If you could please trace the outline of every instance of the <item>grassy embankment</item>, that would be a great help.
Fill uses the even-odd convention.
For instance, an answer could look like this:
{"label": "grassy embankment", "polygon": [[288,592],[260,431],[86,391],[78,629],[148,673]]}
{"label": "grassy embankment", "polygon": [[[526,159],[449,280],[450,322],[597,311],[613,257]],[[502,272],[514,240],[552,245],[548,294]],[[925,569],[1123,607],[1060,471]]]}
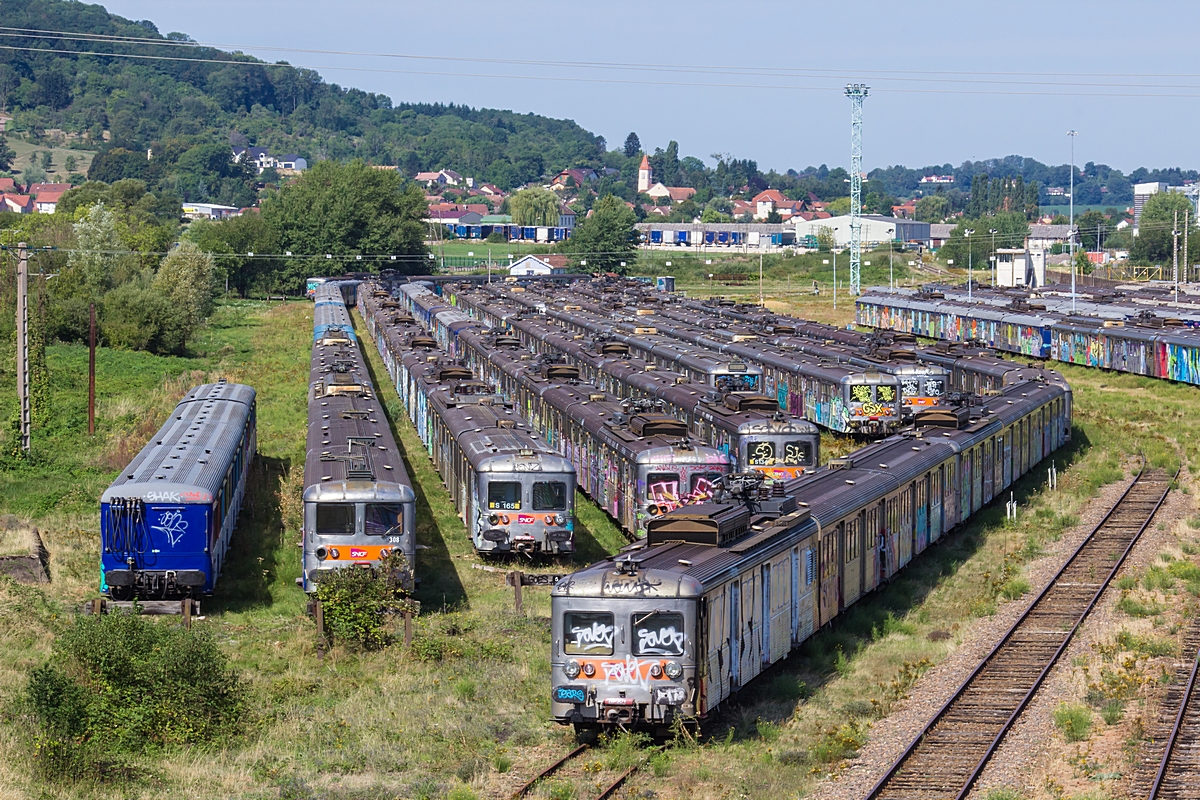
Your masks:
{"label": "grassy embankment", "polygon": [[[548,602],[546,590],[526,591],[526,615],[513,615],[511,594],[497,574],[476,570],[462,526],[390,389],[382,391],[418,487],[419,528],[422,612],[413,653],[397,648],[360,656],[337,648],[322,661],[297,588],[296,503],[303,454],[304,402],[311,307],[301,303],[272,308],[262,304],[226,304],[196,346],[196,357],[179,359],[100,351],[100,432],[93,442],[85,436],[86,350],[56,345],[49,350],[57,419],[38,435],[34,466],[6,465],[0,480],[0,512],[31,518],[43,531],[52,554],[53,584],[28,590],[0,581],[0,684],[6,721],[0,727],[0,796],[147,796],[169,790],[193,796],[435,797],[466,781],[479,796],[494,796],[566,746],[565,734],[547,724]],[[203,751],[169,752],[145,760],[142,779],[120,787],[36,787],[27,773],[22,731],[12,705],[28,668],[45,658],[53,635],[96,581],[95,501],[104,485],[160,422],[186,386],[217,374],[255,384],[260,390],[260,463],[250,511],[235,537],[235,557],[205,615],[255,696],[256,721],[243,737]],[[1022,519],[1006,527],[1001,509],[991,509],[918,559],[897,582],[861,603],[787,662],[752,685],[704,730],[705,748],[677,748],[640,782],[663,797],[787,796],[805,790],[852,752],[927,665],[945,657],[969,623],[1027,589],[1019,566],[1071,524],[1096,488],[1119,477],[1129,455],[1141,451],[1168,467],[1180,453],[1194,459],[1200,427],[1191,413],[1197,390],[1136,378],[1068,368],[1076,399],[1075,442],[1055,457],[1061,471],[1058,493],[1045,492],[1043,468],[1017,487]],[[620,545],[620,538],[600,513],[584,504],[582,544],[589,558]],[[590,797],[587,781],[546,787],[542,795]],[[796,311],[813,317],[829,301],[797,303]],[[6,365],[0,388],[11,399],[13,375]]]}
{"label": "grassy embankment", "polygon": [[[86,437],[86,349],[53,345],[49,354],[55,405],[54,422],[36,433],[33,464],[6,463],[0,479],[0,514],[20,515],[40,527],[50,552],[53,581],[48,587],[23,588],[0,578],[0,741],[0,796],[86,797],[99,795],[148,796],[166,790],[194,797],[359,796],[438,796],[457,781],[505,781],[508,768],[525,771],[561,742],[561,732],[547,724],[548,592],[527,589],[524,616],[512,614],[512,596],[499,575],[470,568],[477,560],[438,480],[409,426],[399,429],[421,500],[418,513],[419,569],[425,580],[417,595],[423,606],[412,653],[396,648],[360,656],[337,648],[321,660],[298,587],[297,513],[303,460],[311,305],[234,303],[222,306],[188,358],[159,358],[145,354],[99,351],[99,430],[93,441]],[[27,669],[45,659],[53,638],[82,600],[94,594],[97,577],[96,499],[117,471],[155,430],[187,386],[222,375],[259,389],[259,464],[219,592],[203,606],[205,621],[248,683],[255,719],[243,736],[203,750],[163,753],[140,760],[141,780],[120,786],[37,786],[27,770],[28,758],[17,700]],[[601,513],[586,506],[581,512],[581,550],[590,560],[624,542]],[[13,396],[12,369],[0,376],[5,397]],[[390,412],[398,411],[394,392],[385,395]]]}

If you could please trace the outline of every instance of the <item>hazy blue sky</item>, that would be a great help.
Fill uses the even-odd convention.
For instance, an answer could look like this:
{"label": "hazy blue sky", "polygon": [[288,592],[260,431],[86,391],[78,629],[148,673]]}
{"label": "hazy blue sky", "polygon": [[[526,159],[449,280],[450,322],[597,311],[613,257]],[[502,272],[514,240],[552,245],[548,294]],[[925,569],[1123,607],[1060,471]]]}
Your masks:
{"label": "hazy blue sky", "polygon": [[[707,158],[716,151],[756,159],[762,169],[848,164],[850,106],[840,87],[854,79],[872,86],[864,114],[864,162],[867,169],[899,163],[912,167],[1020,153],[1053,164],[1069,160],[1068,128],[1077,129],[1076,162],[1099,161],[1128,171],[1138,166],[1198,166],[1194,134],[1200,101],[1200,58],[1196,54],[1200,3],[1179,1],[1127,2],[890,2],[662,2],[541,0],[424,2],[273,0],[110,0],[105,7],[125,17],[152,20],[161,32],[182,31],[203,42],[241,45],[258,57],[318,68],[328,81],[387,94],[397,101],[455,102],[572,119],[617,146],[634,129],[648,151],[676,138],[682,153]],[[547,67],[266,51],[250,45],[416,55],[451,55],[471,58],[828,71],[825,75],[778,77],[653,69]],[[693,84],[742,84],[765,88],[705,86]]]}

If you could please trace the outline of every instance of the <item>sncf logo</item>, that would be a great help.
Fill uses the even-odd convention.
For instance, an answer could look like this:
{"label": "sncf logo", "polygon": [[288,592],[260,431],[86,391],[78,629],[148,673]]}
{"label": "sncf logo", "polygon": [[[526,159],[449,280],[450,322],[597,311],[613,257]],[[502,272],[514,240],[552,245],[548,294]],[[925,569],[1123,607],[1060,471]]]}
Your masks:
{"label": "sncf logo", "polygon": [[360,548],[353,548],[353,546],[350,550],[350,558],[364,558],[368,557],[368,553],[366,549]]}
{"label": "sncf logo", "polygon": [[530,515],[523,515],[518,515],[518,524],[528,525],[530,524],[534,524],[534,517]]}

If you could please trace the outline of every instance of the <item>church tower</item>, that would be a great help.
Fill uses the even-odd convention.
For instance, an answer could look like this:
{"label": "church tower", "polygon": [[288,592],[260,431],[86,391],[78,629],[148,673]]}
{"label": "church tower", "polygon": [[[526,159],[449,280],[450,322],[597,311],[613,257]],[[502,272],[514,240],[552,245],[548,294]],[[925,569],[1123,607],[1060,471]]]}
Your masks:
{"label": "church tower", "polygon": [[642,193],[647,192],[653,184],[653,176],[651,167],[647,156],[644,154],[638,172],[637,192]]}

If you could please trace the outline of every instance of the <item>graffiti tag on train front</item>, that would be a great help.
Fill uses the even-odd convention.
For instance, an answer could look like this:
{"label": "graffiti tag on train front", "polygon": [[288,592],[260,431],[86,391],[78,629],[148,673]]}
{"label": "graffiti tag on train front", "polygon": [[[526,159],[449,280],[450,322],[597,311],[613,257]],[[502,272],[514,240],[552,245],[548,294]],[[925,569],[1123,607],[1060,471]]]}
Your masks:
{"label": "graffiti tag on train front", "polygon": [[631,576],[629,577],[615,577],[607,579],[603,586],[603,592],[610,595],[643,596],[657,594],[657,590],[661,585],[661,581],[653,581],[643,576]]}
{"label": "graffiti tag on train front", "polygon": [[678,656],[683,654],[684,633],[677,631],[673,625],[667,625],[657,629],[649,628],[640,628],[636,631],[638,639],[638,652],[644,655]]}
{"label": "graffiti tag on train front", "polygon": [[173,510],[160,513],[159,524],[151,527],[165,535],[172,548],[180,541],[187,530],[187,522],[183,518],[181,511]]}
{"label": "graffiti tag on train front", "polygon": [[612,653],[615,625],[609,625],[599,622],[593,622],[591,626],[571,627],[571,633],[574,638],[574,652],[585,653],[597,651],[607,653]]}

